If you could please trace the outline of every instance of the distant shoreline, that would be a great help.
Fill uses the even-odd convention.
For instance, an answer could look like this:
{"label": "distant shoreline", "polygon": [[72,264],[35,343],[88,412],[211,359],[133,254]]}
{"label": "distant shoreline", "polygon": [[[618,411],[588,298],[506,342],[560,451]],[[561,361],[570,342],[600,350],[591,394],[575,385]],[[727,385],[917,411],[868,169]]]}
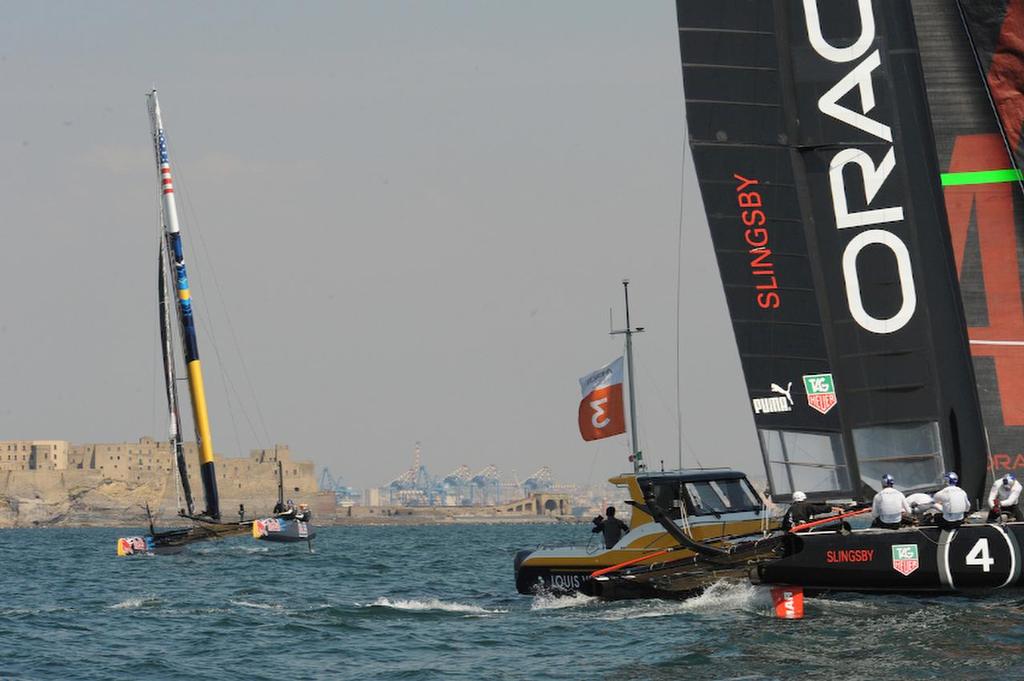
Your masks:
{"label": "distant shoreline", "polygon": [[[408,516],[340,518],[313,519],[313,524],[317,527],[408,526],[467,525],[577,525],[582,523],[575,518],[523,517],[486,517],[458,516],[445,518],[412,515]],[[10,530],[108,528],[113,529],[129,527],[145,527],[145,521],[116,522],[113,518],[105,520],[25,524],[0,528],[0,532]],[[155,520],[154,524],[158,530],[185,524],[183,520],[176,518]]]}

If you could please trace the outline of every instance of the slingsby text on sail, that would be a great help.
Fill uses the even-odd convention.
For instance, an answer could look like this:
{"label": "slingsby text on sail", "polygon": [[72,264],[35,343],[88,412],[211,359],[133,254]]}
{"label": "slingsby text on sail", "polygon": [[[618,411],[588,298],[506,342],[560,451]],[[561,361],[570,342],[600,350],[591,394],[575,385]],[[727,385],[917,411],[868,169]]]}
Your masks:
{"label": "slingsby text on sail", "polygon": [[[869,208],[896,165],[891,127],[865,115],[875,107],[872,73],[881,65],[880,49],[869,54],[818,99],[818,108],[822,113],[888,143],[890,148],[877,167],[865,151],[855,148],[842,149],[832,159],[829,166],[829,181],[837,230],[850,229],[904,221],[903,206]],[[893,333],[904,327],[913,316],[916,306],[916,293],[909,252],[901,238],[889,230],[876,228],[863,231],[852,238],[843,252],[842,267],[849,308],[852,317],[862,328],[877,334]],[[781,301],[773,267],[767,259],[771,252],[767,245],[766,214],[760,209],[762,200],[757,186],[760,182],[734,173],[738,205],[744,225],[751,228],[746,231],[745,239],[750,246],[752,274],[759,279],[757,301],[761,308],[778,308]],[[901,308],[892,316],[887,318],[874,317],[864,308],[856,259],[865,247],[876,244],[888,248],[895,257],[902,298]],[[861,32],[856,41],[848,47],[835,47],[823,37],[816,0],[803,0],[810,45],[818,55],[834,63],[851,63],[864,56],[874,41],[875,23],[870,0],[858,0]],[[851,164],[859,170],[863,179],[867,209],[851,212],[848,207],[844,169]],[[841,99],[856,88],[859,94],[862,112],[857,112],[838,103]]]}

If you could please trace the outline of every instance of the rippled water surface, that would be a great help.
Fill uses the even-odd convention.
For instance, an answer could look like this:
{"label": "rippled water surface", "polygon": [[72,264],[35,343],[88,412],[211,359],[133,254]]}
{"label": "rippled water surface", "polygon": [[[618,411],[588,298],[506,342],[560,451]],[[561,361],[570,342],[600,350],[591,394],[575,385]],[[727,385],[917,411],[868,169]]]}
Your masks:
{"label": "rippled water surface", "polygon": [[808,600],[803,621],[779,621],[770,617],[768,591],[748,585],[721,583],[692,601],[602,603],[584,597],[557,599],[518,596],[513,586],[512,559],[517,548],[586,537],[587,527],[524,525],[449,525],[417,527],[342,527],[321,529],[312,555],[302,546],[268,546],[243,537],[195,546],[179,556],[116,558],[115,540],[123,531],[104,529],[0,530],[0,679],[666,679],[1024,679],[1024,593],[1004,592],[995,597],[932,599],[842,597]]}

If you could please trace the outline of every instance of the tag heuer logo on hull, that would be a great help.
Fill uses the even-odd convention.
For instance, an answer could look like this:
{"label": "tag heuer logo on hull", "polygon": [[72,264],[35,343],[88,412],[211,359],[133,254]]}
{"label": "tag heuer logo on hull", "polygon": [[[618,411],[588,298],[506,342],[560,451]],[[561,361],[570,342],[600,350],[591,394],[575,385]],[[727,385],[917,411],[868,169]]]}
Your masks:
{"label": "tag heuer logo on hull", "polygon": [[827,413],[837,404],[832,373],[825,374],[804,375],[803,380],[806,391],[809,406],[823,414]]}
{"label": "tag heuer logo on hull", "polygon": [[916,544],[892,545],[892,565],[895,570],[904,576],[908,576],[919,568],[919,560],[918,547]]}

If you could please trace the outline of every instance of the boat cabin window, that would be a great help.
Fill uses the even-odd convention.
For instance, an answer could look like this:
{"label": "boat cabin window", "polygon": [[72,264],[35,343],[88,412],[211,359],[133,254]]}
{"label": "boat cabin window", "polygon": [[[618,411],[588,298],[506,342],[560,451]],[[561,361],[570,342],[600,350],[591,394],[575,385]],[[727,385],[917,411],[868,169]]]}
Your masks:
{"label": "boat cabin window", "polygon": [[719,514],[723,513],[749,511],[761,511],[761,505],[747,481],[738,479],[690,482],[686,483],[685,488],[688,494],[692,511],[688,511],[695,515]]}
{"label": "boat cabin window", "polygon": [[651,490],[656,504],[670,517],[676,519],[681,519],[680,503],[685,503],[687,515],[706,515],[736,512],[760,512],[762,508],[760,500],[747,480],[742,478],[683,482],[677,479],[651,483]]}
{"label": "boat cabin window", "polygon": [[681,487],[680,481],[675,480],[651,484],[654,500],[658,507],[671,518],[676,519],[681,519],[681,512],[679,506]]}
{"label": "boat cabin window", "polygon": [[841,491],[851,489],[848,469],[839,432],[808,432],[758,429],[772,490],[777,494],[788,495],[797,490],[806,492],[817,491]]}
{"label": "boat cabin window", "polygon": [[876,490],[881,489],[881,477],[888,472],[896,478],[896,486],[901,489],[942,487],[943,459],[937,422],[908,424],[891,424],[853,429],[852,434],[861,479]]}

